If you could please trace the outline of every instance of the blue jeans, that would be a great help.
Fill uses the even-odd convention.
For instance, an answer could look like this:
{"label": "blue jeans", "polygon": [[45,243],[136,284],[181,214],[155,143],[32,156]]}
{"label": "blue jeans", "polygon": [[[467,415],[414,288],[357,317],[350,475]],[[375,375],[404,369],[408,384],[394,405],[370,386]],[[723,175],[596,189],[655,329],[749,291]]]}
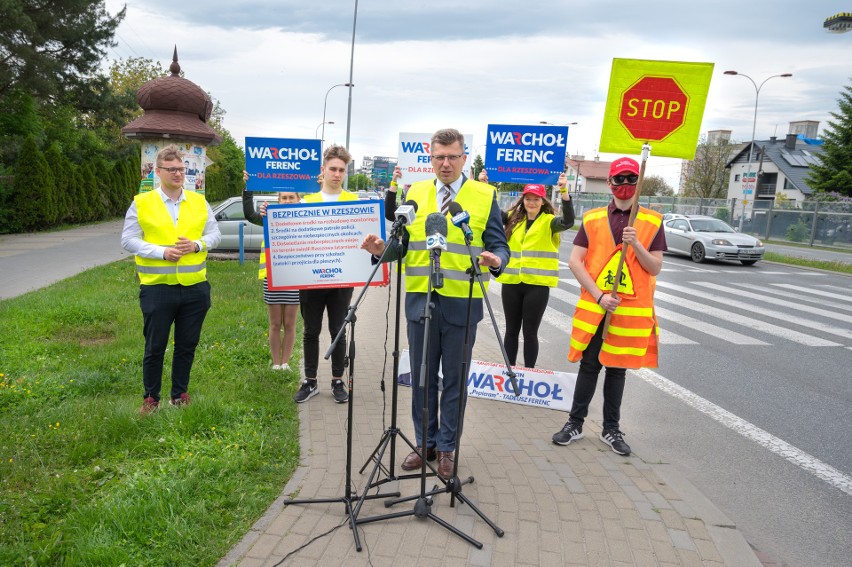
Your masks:
{"label": "blue jeans", "polygon": [[[465,327],[451,324],[443,317],[440,295],[432,294],[432,300],[435,305],[431,312],[428,364],[428,374],[425,386],[428,402],[428,410],[426,448],[436,447],[440,451],[454,451],[456,443],[456,434],[462,426],[459,422],[459,411],[460,381],[466,385],[466,378],[461,375],[463,359],[470,357],[470,351],[464,356],[464,345]],[[415,433],[415,443],[419,446],[423,444],[421,423],[422,415],[423,391],[420,387],[420,375],[423,358],[423,342],[425,327],[422,321],[407,320],[407,330],[409,345],[412,382],[412,416]],[[476,336],[476,324],[471,326],[469,339],[471,352]],[[443,389],[439,397],[438,388],[438,372],[440,363],[443,377]],[[466,386],[463,390],[462,410],[467,399]]]}

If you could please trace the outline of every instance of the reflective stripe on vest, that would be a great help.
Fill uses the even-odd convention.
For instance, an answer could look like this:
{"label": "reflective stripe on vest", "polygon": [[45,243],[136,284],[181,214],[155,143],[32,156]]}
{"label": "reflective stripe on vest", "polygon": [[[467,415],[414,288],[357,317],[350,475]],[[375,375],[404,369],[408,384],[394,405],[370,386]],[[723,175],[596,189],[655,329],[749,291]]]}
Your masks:
{"label": "reflective stripe on vest", "polygon": [[534,221],[527,233],[526,220],[516,223],[508,242],[510,249],[510,260],[498,280],[503,284],[515,284],[522,283],[552,287],[557,287],[559,278],[558,249],[561,235],[552,233],[551,226],[554,214],[541,213]]}
{"label": "reflective stripe on vest", "polygon": [[[151,191],[134,196],[140,226],[143,232],[142,238],[147,242],[162,246],[173,246],[180,236],[184,236],[190,240],[200,240],[208,218],[208,211],[205,197],[192,191],[184,191],[184,199],[181,203],[177,226],[173,221],[158,191]],[[171,285],[193,285],[206,280],[206,264],[207,250],[201,250],[200,252],[187,254],[181,257],[178,262],[172,262],[162,259],[153,259],[136,256],[137,272],[142,285],[166,284]]]}
{"label": "reflective stripe on vest", "polygon": [[[621,303],[612,315],[599,357],[599,362],[605,366],[628,368],[657,367],[657,340],[659,332],[653,307],[653,295],[656,279],[641,267],[632,248],[628,247],[624,260],[632,274],[635,298],[622,297]],[[621,246],[614,246],[606,208],[591,210],[584,215],[583,224],[589,240],[589,248],[584,263],[590,275],[595,279],[614,253],[621,250]],[[572,363],[579,360],[604,317],[605,310],[596,303],[596,298],[583,288],[575,311],[568,358]],[[641,207],[634,224],[639,240],[647,249],[653,241],[661,225],[661,215]]]}
{"label": "reflective stripe on vest", "polygon": [[258,279],[261,280],[265,279],[267,275],[267,267],[266,258],[267,250],[265,247],[265,243],[262,239],[260,249],[259,264]]}
{"label": "reflective stripe on vest", "polygon": [[[429,252],[426,247],[425,221],[430,213],[439,212],[434,180],[413,183],[405,198],[413,200],[418,204],[416,218],[412,224],[405,227],[410,236],[408,248],[405,258],[406,292],[426,293],[429,285]],[[447,250],[442,252],[440,263],[445,282],[443,287],[432,291],[447,297],[468,297],[470,275],[466,275],[466,270],[471,267],[471,260],[467,250],[462,231],[448,221]],[[484,249],[482,238],[495,196],[494,189],[490,185],[467,179],[454,199],[460,206],[470,214],[469,225],[473,233],[471,248],[473,254],[478,256]],[[490,281],[490,272],[485,268],[482,272],[484,285],[486,289]],[[482,298],[482,289],[475,285],[473,289],[473,297]]]}

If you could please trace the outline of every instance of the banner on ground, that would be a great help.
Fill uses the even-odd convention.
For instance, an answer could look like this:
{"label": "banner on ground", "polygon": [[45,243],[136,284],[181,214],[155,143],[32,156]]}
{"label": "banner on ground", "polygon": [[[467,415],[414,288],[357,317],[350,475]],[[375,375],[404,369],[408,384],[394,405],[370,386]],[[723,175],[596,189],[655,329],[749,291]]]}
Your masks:
{"label": "banner on ground", "polygon": [[[520,392],[518,397],[514,396],[509,379],[506,374],[506,366],[472,359],[467,384],[468,396],[507,402],[516,404],[548,408],[566,412],[570,411],[576,382],[576,374],[542,369],[532,369],[521,367],[513,367]],[[411,386],[411,377],[409,352],[406,348],[401,353],[397,380],[399,384]]]}
{"label": "banner on ground", "polygon": [[690,160],[694,159],[714,63],[702,63],[623,59],[615,58],[613,63],[599,151],[609,153],[640,154],[643,144],[649,143],[655,156],[680,158]]}
{"label": "banner on ground", "polygon": [[321,152],[321,141],[314,139],[296,139],[245,137],[246,170],[249,174],[246,189],[250,191],[283,192],[315,192],[319,189],[317,181],[322,163]]}
{"label": "banner on ground", "polygon": [[533,183],[555,185],[560,174],[564,171],[567,146],[568,126],[530,125],[488,125],[485,166],[490,182]]}
{"label": "banner on ground", "polygon": [[[410,185],[418,181],[434,179],[435,175],[431,160],[431,141],[432,133],[401,133],[399,134],[398,157],[398,165],[402,173],[402,177],[398,184],[403,185]],[[464,134],[465,145],[464,152],[467,157],[462,172],[470,178],[471,172],[472,160],[470,156],[473,140],[473,136],[469,134]]]}
{"label": "banner on ground", "polygon": [[[268,285],[272,291],[299,289],[353,287],[363,286],[374,269],[370,254],[359,247],[366,234],[376,234],[385,239],[384,202],[377,200],[363,200],[323,203],[269,204],[264,224]],[[388,264],[382,264],[371,285],[388,284]]]}

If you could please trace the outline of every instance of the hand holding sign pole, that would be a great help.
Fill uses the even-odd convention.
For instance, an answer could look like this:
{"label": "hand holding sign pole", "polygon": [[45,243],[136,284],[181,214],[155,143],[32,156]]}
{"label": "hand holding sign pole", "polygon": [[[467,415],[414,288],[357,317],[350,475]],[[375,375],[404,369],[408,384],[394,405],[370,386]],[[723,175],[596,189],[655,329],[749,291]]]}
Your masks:
{"label": "hand holding sign pole", "polygon": [[[713,63],[703,63],[618,59],[614,58],[600,145],[600,152],[636,154],[641,151],[642,158],[636,191],[632,203],[628,226],[632,227],[637,216],[647,160],[654,142],[655,155],[690,160],[694,158],[713,67]],[[611,295],[616,298],[626,251],[622,249]],[[611,314],[607,311],[603,333],[605,338]]]}
{"label": "hand holding sign pole", "polygon": [[[650,156],[651,146],[647,143],[642,146],[640,169],[635,193],[632,200],[631,209],[627,226],[633,227],[639,208],[639,200],[641,195],[646,165],[648,157]],[[610,291],[610,295],[615,298],[617,295],[618,286],[621,279],[624,264],[625,254],[624,246],[622,243],[622,249],[613,281],[613,286]],[[602,337],[606,337],[612,314],[612,312],[607,311],[605,316]]]}

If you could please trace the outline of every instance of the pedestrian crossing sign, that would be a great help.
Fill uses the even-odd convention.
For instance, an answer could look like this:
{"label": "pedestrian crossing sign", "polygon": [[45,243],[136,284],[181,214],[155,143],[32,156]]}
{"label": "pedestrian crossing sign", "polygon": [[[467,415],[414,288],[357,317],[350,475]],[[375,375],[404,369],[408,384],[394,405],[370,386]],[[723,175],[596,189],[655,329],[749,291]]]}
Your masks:
{"label": "pedestrian crossing sign", "polygon": [[[613,289],[613,285],[615,281],[615,277],[621,255],[620,250],[613,255],[601,271],[596,279],[596,283],[599,288],[608,292]],[[632,280],[629,270],[628,265],[624,262],[622,269],[616,294],[620,296],[635,297],[635,294]]]}

